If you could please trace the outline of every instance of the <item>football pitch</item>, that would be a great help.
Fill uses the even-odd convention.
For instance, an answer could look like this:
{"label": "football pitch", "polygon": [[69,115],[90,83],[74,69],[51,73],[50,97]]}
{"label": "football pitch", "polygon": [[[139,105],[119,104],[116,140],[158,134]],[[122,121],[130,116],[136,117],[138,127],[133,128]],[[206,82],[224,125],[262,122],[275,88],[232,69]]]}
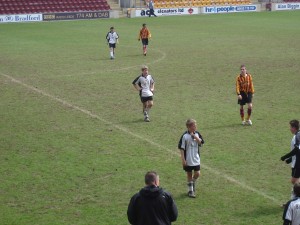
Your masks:
{"label": "football pitch", "polygon": [[[30,23],[0,24],[0,31],[0,221],[0,225],[128,225],[126,212],[130,198],[144,186],[144,174],[151,169],[159,173],[161,186],[172,194],[178,207],[179,215],[175,225],[274,225],[282,223],[282,204],[289,200],[291,187],[290,183],[290,166],[280,161],[280,157],[289,151],[292,135],[289,130],[289,120],[300,119],[300,28],[300,11],[273,12],[143,18]],[[197,185],[197,196],[194,200],[187,197],[186,175],[182,169],[177,143],[185,128],[185,120],[189,118],[197,119],[198,127],[206,142],[201,151],[201,176]],[[245,64],[253,78],[255,93],[253,100],[252,126],[242,126],[235,91],[235,80],[241,64]],[[140,67],[145,64],[149,67],[149,73],[156,79],[154,105],[150,113],[151,123],[143,122],[142,109],[138,94],[131,83],[140,73]],[[112,25],[120,36],[115,60],[110,60],[105,37]],[[137,39],[142,23],[147,23],[152,35],[147,56],[143,56],[141,43]]]}

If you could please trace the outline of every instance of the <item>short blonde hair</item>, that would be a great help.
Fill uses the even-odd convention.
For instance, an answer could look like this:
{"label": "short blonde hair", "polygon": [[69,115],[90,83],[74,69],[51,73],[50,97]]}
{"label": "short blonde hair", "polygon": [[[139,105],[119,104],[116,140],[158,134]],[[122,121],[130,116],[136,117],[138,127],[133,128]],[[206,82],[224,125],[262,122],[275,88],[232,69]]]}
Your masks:
{"label": "short blonde hair", "polygon": [[143,65],[141,69],[142,71],[146,69],[148,70],[148,67],[145,65]]}
{"label": "short blonde hair", "polygon": [[188,127],[193,124],[196,124],[197,123],[196,120],[192,119],[188,119],[186,122],[186,126]]}

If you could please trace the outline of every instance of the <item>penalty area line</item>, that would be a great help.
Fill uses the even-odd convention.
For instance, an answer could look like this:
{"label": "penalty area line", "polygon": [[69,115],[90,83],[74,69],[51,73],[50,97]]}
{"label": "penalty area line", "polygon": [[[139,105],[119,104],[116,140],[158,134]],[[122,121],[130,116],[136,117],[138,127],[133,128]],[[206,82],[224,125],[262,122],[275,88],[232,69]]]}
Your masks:
{"label": "penalty area line", "polygon": [[[60,98],[54,96],[44,91],[32,86],[27,84],[8,75],[0,72],[0,74],[10,80],[11,82],[16,83],[22,86],[39,94],[47,97],[62,104],[63,105],[76,110],[100,121],[115,128],[132,136],[148,143],[160,149],[168,151],[168,152],[177,156],[180,156],[180,154],[166,147],[148,139],[142,136],[132,132],[126,128],[112,123],[95,114],[88,110],[75,105],[68,102]],[[270,200],[276,203],[280,204],[279,200],[275,199],[274,197],[270,196],[263,192],[244,183],[239,181],[208,166],[201,164],[201,166],[211,173],[215,174],[217,176],[221,177],[230,182],[242,188],[257,194],[258,195]]]}

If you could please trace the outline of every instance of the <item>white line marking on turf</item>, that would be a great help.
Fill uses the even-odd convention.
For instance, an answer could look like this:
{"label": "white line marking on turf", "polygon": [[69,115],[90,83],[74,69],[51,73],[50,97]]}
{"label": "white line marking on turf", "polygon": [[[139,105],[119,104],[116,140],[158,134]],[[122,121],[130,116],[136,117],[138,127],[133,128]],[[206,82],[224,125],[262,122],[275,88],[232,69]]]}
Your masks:
{"label": "white line marking on turf", "polygon": [[[127,67],[116,68],[108,70],[96,71],[92,72],[88,72],[77,74],[71,74],[63,75],[59,75],[59,77],[63,77],[80,76],[85,76],[97,74],[108,72],[117,71],[128,70],[133,68],[137,68],[141,66],[143,64],[137,64],[139,65],[135,65]],[[165,59],[167,55],[164,51],[160,50],[161,49],[152,48],[153,51],[157,51],[157,52],[161,53],[162,56],[151,62],[144,64],[151,65],[161,61]],[[146,57],[141,54],[141,57]],[[126,46],[128,47],[132,47],[133,49],[133,46]],[[118,60],[117,58],[116,60]],[[136,49],[136,46],[135,47]]]}
{"label": "white line marking on turf", "polygon": [[[149,143],[154,146],[167,151],[179,157],[179,153],[167,148],[167,147],[163,146],[144,137],[132,132],[126,128],[124,127],[119,126],[110,122],[95,114],[88,110],[82,108],[52,95],[45,92],[44,91],[27,84],[10,76],[0,72],[1,75],[7,78],[13,82],[21,85],[35,92],[47,97],[64,105],[77,110],[91,117],[91,118],[95,118],[103,122],[104,123],[114,127],[115,128],[141,140]],[[279,200],[275,199],[275,198],[264,193],[248,185],[233,178],[214,169],[208,166],[201,164],[201,166],[212,173],[229,181],[243,188],[259,195],[276,203],[280,204]]]}

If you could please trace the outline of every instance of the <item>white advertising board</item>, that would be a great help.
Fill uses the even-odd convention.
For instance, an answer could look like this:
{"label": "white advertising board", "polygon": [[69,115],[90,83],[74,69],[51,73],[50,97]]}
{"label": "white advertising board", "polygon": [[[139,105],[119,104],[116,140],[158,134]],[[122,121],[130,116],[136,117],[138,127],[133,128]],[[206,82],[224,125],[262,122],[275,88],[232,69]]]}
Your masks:
{"label": "white advertising board", "polygon": [[203,7],[202,12],[202,13],[207,14],[222,13],[226,13],[243,12],[254,12],[259,11],[257,5],[234,5],[230,6],[215,6]]}
{"label": "white advertising board", "polygon": [[274,10],[299,10],[300,8],[300,2],[296,3],[297,2],[293,3],[282,3],[274,4]]}
{"label": "white advertising board", "polygon": [[[190,7],[192,8],[167,8],[155,9],[154,12],[157,16],[162,16],[179,15],[185,15],[198,14],[199,12],[198,8]],[[149,15],[149,9],[143,9],[139,10],[136,10],[135,12],[135,16],[138,17],[148,17]]]}
{"label": "white advertising board", "polygon": [[36,22],[41,21],[43,20],[42,15],[43,14],[21,14],[19,15],[0,15],[0,23],[17,22]]}

